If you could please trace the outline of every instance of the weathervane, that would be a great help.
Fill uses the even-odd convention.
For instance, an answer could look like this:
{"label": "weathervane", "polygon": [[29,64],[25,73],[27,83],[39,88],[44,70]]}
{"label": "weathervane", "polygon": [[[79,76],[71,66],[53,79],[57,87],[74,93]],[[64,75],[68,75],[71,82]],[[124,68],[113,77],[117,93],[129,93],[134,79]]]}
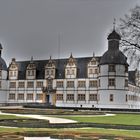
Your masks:
{"label": "weathervane", "polygon": [[116,23],[116,19],[114,18],[113,26],[113,30],[115,30]]}

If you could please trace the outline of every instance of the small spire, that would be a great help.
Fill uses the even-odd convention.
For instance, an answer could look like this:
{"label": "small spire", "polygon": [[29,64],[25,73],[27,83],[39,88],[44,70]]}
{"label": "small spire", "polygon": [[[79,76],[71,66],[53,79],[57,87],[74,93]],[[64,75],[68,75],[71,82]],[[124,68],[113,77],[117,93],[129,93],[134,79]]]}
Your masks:
{"label": "small spire", "polygon": [[29,62],[33,63],[33,56],[31,56],[31,61]]}
{"label": "small spire", "polygon": [[116,18],[114,18],[113,25],[113,30],[115,30],[116,22]]}
{"label": "small spire", "polygon": [[95,52],[93,50],[93,57],[95,57]]}
{"label": "small spire", "polygon": [[73,58],[72,51],[70,57],[71,58]]}
{"label": "small spire", "polygon": [[52,58],[52,56],[50,56],[50,61]]}

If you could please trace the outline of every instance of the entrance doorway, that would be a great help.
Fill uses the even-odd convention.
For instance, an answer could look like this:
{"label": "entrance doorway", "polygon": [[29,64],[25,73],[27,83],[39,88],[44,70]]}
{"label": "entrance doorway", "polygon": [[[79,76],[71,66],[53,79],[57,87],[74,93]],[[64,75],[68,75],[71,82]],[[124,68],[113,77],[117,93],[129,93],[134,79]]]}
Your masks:
{"label": "entrance doorway", "polygon": [[46,95],[46,103],[49,103],[50,99],[50,95]]}

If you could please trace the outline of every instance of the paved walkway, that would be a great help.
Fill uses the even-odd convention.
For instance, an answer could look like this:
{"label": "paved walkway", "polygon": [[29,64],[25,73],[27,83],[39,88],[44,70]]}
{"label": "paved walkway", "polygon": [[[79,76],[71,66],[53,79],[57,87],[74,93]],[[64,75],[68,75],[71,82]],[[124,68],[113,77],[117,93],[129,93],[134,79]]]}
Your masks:
{"label": "paved walkway", "polygon": [[37,119],[50,120],[48,121],[52,124],[59,123],[76,123],[77,121],[67,119],[52,117],[48,117],[41,115],[31,115],[27,114],[29,115],[23,114],[16,114],[8,113],[4,113],[0,112],[0,114],[7,115],[13,115],[21,117],[28,117]]}
{"label": "paved walkway", "polygon": [[[78,122],[73,120],[67,119],[54,117],[50,116],[52,117],[42,115],[38,115],[26,114],[18,114],[6,113],[2,113],[0,110],[0,114],[7,115],[13,115],[21,117],[28,117],[32,118],[37,119],[50,120],[48,121],[52,124],[56,124],[57,122],[57,124],[62,123],[74,123]],[[86,115],[86,117],[96,117],[111,116],[115,116],[115,114],[106,114],[104,115]],[[79,115],[77,116],[84,117],[85,117],[85,115]],[[76,116],[74,115],[69,115],[72,116]]]}

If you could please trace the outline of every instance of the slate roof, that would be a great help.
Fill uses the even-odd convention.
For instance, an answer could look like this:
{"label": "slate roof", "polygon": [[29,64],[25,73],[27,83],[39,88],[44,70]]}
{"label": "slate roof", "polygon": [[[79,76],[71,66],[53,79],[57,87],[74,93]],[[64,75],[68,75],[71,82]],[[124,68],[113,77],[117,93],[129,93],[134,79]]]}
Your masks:
{"label": "slate roof", "polygon": [[100,61],[100,65],[109,64],[117,64],[128,65],[127,61],[127,57],[119,50],[114,51],[114,50],[109,49],[109,50],[105,52],[103,56],[102,56]]}
{"label": "slate roof", "polygon": [[[77,78],[87,78],[87,64],[91,61],[92,57],[86,57],[82,58],[75,58],[77,66]],[[54,78],[59,79],[64,79],[65,77],[65,67],[69,59],[69,58],[65,59],[53,59],[54,63],[55,61],[56,69],[56,77]],[[50,61],[48,60],[34,60],[34,64],[36,65],[36,79],[44,79],[45,71],[45,65]],[[16,61],[17,64],[19,69],[18,79],[21,80],[25,80],[26,78],[26,69],[28,65],[31,62],[29,61]],[[95,57],[98,62],[100,59],[100,57]]]}
{"label": "slate roof", "polygon": [[5,70],[6,71],[7,70],[7,66],[6,63],[2,57],[0,55],[0,68],[1,70]]}
{"label": "slate roof", "polygon": [[114,30],[113,29],[112,33],[110,33],[107,39],[109,40],[110,39],[116,39],[121,40],[121,36]]}
{"label": "slate roof", "polygon": [[[113,29],[112,33],[110,33],[107,39],[110,41],[111,39],[112,41],[107,43],[110,43],[108,44],[109,48],[108,49],[101,58],[100,63],[100,65],[109,64],[117,64],[128,65],[127,61],[127,57],[119,50],[119,41],[121,38],[119,34],[114,30]],[[117,39],[117,44],[116,42]]]}

